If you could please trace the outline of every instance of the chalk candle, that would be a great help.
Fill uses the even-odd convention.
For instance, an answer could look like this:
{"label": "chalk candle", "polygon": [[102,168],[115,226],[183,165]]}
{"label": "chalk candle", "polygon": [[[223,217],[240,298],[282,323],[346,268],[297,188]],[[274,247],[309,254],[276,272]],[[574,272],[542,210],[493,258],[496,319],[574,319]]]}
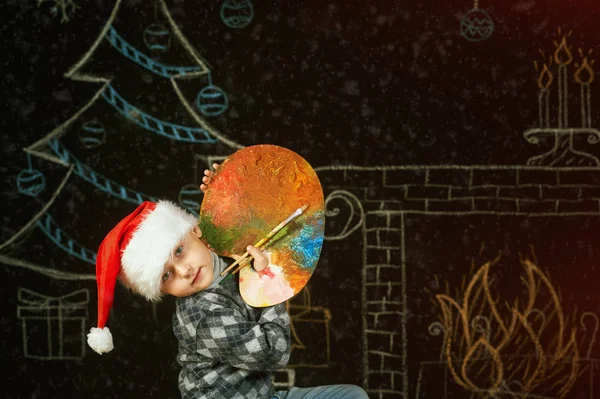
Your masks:
{"label": "chalk candle", "polygon": [[584,56],[582,63],[575,73],[574,76],[576,82],[580,84],[581,119],[583,128],[591,127],[591,100],[590,85],[594,78],[594,72],[588,59]]}
{"label": "chalk candle", "polygon": [[572,62],[572,55],[568,48],[566,41],[566,37],[564,37],[554,53],[554,59],[558,66],[558,122],[558,128],[564,128],[568,127],[568,96],[567,73],[567,65]]}
{"label": "chalk candle", "polygon": [[[588,135],[587,142],[595,145],[600,142],[600,131],[591,127],[591,93],[590,86],[594,78],[593,61],[589,61],[580,48],[579,52],[582,58],[581,65],[575,64],[577,68],[574,74],[574,79],[580,86],[581,120],[581,127],[569,127],[568,114],[568,100],[567,67],[573,60],[572,54],[566,40],[564,35],[560,43],[556,43],[556,49],[550,61],[544,65],[537,82],[540,91],[538,99],[539,119],[539,127],[524,131],[524,137],[531,143],[539,143],[539,135],[554,135],[554,147],[543,154],[528,158],[527,165],[578,166],[600,166],[600,161],[597,157],[579,150],[574,149],[574,135]],[[558,66],[558,112],[556,126],[550,126],[548,98],[550,86],[553,80],[548,66],[554,61]]]}
{"label": "chalk candle", "polygon": [[538,87],[540,88],[540,92],[538,98],[539,122],[539,127],[541,128],[550,127],[549,116],[549,88],[553,80],[553,75],[549,70],[547,64],[544,64],[537,81]]}

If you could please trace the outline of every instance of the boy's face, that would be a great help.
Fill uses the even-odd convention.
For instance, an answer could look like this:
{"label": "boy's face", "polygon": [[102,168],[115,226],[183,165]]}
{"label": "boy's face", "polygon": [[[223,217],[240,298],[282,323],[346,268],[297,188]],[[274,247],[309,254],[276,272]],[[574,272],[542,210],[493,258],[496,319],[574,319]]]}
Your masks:
{"label": "boy's face", "polygon": [[200,229],[196,226],[184,237],[180,243],[173,248],[170,260],[165,264],[162,278],[161,279],[161,293],[168,294],[178,297],[183,297],[191,295],[207,288],[213,281],[213,265],[211,253],[204,243],[200,240],[201,234]]}

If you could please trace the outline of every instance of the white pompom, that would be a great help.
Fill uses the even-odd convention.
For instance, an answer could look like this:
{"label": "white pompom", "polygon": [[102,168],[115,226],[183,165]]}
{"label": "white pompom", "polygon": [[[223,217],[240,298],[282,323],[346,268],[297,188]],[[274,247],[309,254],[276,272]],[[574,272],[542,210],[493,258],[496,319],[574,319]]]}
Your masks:
{"label": "white pompom", "polygon": [[108,327],[100,328],[92,327],[89,334],[87,335],[88,339],[87,340],[88,344],[93,350],[99,354],[110,352],[114,347],[112,337]]}

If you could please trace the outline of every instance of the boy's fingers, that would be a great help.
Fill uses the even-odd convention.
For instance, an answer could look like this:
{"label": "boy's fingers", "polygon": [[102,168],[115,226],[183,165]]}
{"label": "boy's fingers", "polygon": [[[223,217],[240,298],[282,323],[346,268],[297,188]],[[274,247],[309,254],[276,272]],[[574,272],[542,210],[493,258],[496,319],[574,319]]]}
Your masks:
{"label": "boy's fingers", "polygon": [[260,250],[254,246],[252,245],[248,245],[246,249],[249,254],[253,256],[255,258],[260,257],[264,257],[264,256]]}
{"label": "boy's fingers", "polygon": [[205,176],[202,177],[202,183],[200,187],[200,188],[203,192],[207,189],[207,185],[211,182],[213,174],[215,174],[213,172],[207,169],[203,171]]}
{"label": "boy's fingers", "polygon": [[249,253],[254,259],[254,266],[253,266],[256,271],[261,271],[268,266],[268,261],[266,257],[261,250],[251,245],[247,246],[247,250]]}
{"label": "boy's fingers", "polygon": [[[207,186],[211,181],[214,174],[214,172],[208,169],[204,169],[204,175],[202,178],[202,183],[200,186],[200,190],[205,193],[208,187]],[[219,165],[218,163],[212,163],[214,164],[212,165],[216,172],[217,168],[218,170]]]}

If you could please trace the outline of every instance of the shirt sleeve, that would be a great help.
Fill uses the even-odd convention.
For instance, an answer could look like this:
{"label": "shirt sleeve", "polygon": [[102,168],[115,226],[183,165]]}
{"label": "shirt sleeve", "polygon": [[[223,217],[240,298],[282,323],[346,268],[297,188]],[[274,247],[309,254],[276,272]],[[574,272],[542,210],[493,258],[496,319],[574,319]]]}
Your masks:
{"label": "shirt sleeve", "polygon": [[285,367],[289,359],[291,347],[289,316],[283,304],[278,305],[263,309],[257,322],[246,319],[239,308],[213,304],[203,310],[196,327],[197,350],[199,354],[241,369],[266,371],[279,369]]}

